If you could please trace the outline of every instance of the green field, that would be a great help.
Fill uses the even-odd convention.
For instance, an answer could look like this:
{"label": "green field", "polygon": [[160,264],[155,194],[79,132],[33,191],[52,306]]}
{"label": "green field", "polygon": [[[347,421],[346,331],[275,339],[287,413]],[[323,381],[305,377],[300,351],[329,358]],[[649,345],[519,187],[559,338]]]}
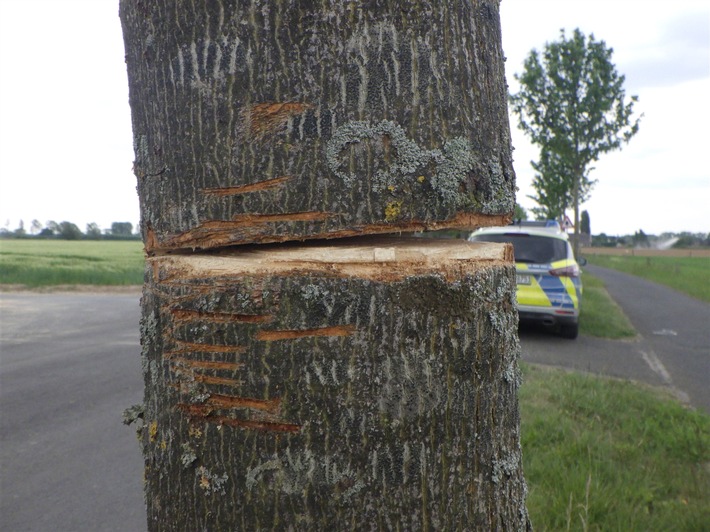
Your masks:
{"label": "green field", "polygon": [[144,261],[142,241],[75,241],[53,240],[31,240],[0,240],[0,285],[12,285],[30,288],[39,288],[60,285],[93,285],[112,286],[141,285],[143,281],[143,267]]}
{"label": "green field", "polygon": [[629,382],[533,366],[523,365],[524,383],[520,391],[521,419],[521,436],[525,476],[529,487],[528,506],[534,530],[672,530],[695,531],[708,530],[710,515],[710,416],[685,408],[676,401],[647,387]]}
{"label": "green field", "polygon": [[710,257],[649,256],[585,255],[590,264],[617,270],[644,278],[654,282],[668,286],[703,301],[710,302]]}

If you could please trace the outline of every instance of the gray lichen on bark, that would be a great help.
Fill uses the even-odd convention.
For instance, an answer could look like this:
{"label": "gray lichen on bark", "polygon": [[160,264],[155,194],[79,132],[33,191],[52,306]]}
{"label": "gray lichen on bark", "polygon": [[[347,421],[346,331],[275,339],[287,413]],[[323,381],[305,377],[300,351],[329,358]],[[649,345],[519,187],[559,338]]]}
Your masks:
{"label": "gray lichen on bark", "polygon": [[[458,207],[472,207],[468,203],[477,202],[476,198],[461,193],[460,189],[475,164],[475,154],[468,140],[461,137],[446,141],[442,149],[427,150],[423,149],[407,137],[402,127],[391,121],[383,121],[376,124],[365,122],[352,122],[338,127],[326,146],[326,159],[330,170],[350,188],[358,176],[342,169],[345,162],[341,156],[351,145],[361,143],[367,140],[379,142],[388,146],[392,153],[386,156],[387,166],[375,172],[371,179],[373,191],[377,193],[391,192],[393,196],[400,196],[403,189],[409,189],[418,182],[423,185],[427,178],[425,174],[429,165],[435,169],[430,171],[429,184],[435,196],[430,200],[436,203],[440,202]],[[482,202],[478,202],[484,211],[487,206]]]}

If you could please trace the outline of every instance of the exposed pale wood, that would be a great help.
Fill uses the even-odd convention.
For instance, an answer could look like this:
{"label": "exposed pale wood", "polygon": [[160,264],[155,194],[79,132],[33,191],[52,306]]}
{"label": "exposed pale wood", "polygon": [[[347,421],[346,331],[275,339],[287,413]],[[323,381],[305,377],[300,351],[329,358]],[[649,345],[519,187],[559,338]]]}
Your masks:
{"label": "exposed pale wood", "polygon": [[[408,276],[431,271],[434,267],[439,274],[447,278],[459,275],[463,269],[474,269],[499,265],[512,260],[512,248],[479,242],[474,243],[450,240],[384,237],[332,240],[307,245],[257,246],[225,250],[208,254],[190,254],[148,258],[147,263],[154,268],[153,275],[165,282],[172,282],[166,275],[172,275],[181,280],[209,274],[215,284],[237,273],[252,274],[300,272],[316,272],[345,277],[354,276],[379,280],[400,280]],[[161,270],[157,266],[170,264],[170,269]],[[268,318],[260,317],[252,320]]]}

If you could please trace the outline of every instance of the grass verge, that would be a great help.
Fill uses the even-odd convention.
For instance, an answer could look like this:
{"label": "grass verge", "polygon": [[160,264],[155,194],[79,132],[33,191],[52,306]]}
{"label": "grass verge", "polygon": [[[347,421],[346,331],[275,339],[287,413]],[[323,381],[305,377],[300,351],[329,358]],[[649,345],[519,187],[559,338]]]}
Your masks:
{"label": "grass verge", "polygon": [[0,284],[11,285],[19,285],[29,288],[38,288],[57,285],[103,285],[107,286],[138,285],[143,284],[143,270],[144,258],[141,242],[132,241],[0,240]]}
{"label": "grass verge", "polygon": [[584,289],[580,314],[580,332],[585,335],[603,338],[618,339],[635,337],[636,333],[628,318],[610,296],[601,280],[585,272],[583,278]]}
{"label": "grass verge", "polygon": [[634,256],[596,255],[585,255],[590,264],[613,269],[641,277],[646,279],[675,289],[686,294],[706,302],[710,302],[710,257],[682,257],[660,256],[648,257]]}
{"label": "grass verge", "polygon": [[625,381],[615,380],[527,365],[523,365],[524,383],[520,392],[522,426],[521,435],[525,473],[529,488],[528,506],[533,526],[539,530],[706,530],[710,515],[710,416],[685,408],[675,401],[661,396],[658,391]]}

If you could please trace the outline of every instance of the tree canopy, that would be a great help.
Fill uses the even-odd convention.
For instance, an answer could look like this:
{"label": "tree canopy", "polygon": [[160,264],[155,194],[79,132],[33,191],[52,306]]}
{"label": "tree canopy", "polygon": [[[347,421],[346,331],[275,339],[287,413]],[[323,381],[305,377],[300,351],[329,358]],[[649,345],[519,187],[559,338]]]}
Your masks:
{"label": "tree canopy", "polygon": [[[554,152],[541,150],[539,161],[532,161],[531,165],[535,171],[532,186],[536,194],[529,197],[537,202],[539,206],[531,209],[537,219],[553,219],[558,220],[564,217],[566,211],[573,203],[573,196],[569,181],[572,174],[571,170],[565,166],[565,160]],[[585,179],[585,190],[591,189],[592,183]]]}
{"label": "tree canopy", "polygon": [[542,54],[533,48],[525,61],[523,72],[514,76],[521,86],[519,93],[511,95],[512,107],[519,119],[519,126],[540,149],[540,159],[532,164],[537,173],[532,184],[538,195],[532,197],[549,213],[559,215],[572,205],[575,211],[575,232],[579,231],[579,204],[588,198],[594,183],[589,177],[591,165],[601,154],[618,149],[638,132],[640,117],[633,119],[633,108],[638,99],[635,95],[627,99],[624,88],[625,77],[617,72],[612,59],[613,49],[606,46],[605,42],[595,40],[594,35],[587,37],[577,28],[569,39],[562,29],[559,41],[546,44]]}
{"label": "tree canopy", "polygon": [[133,225],[129,222],[113,222],[111,228],[111,234],[117,236],[131,236],[133,229]]}

